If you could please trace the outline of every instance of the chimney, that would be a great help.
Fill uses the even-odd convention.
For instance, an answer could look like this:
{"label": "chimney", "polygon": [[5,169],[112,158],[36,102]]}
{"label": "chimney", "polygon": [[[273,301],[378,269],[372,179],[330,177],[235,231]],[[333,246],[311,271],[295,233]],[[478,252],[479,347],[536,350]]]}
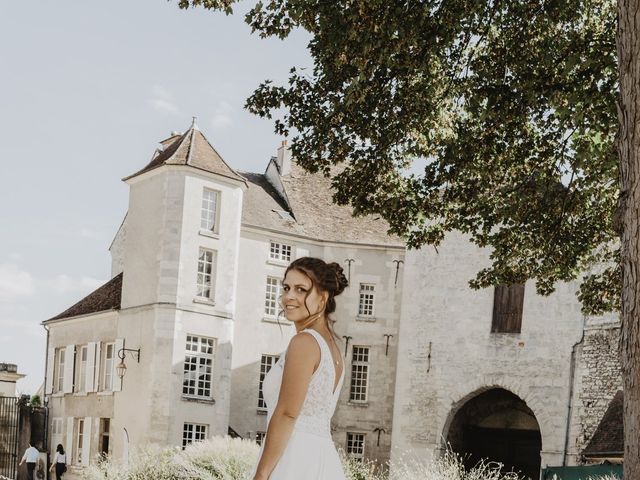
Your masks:
{"label": "chimney", "polygon": [[288,145],[287,140],[283,140],[281,145],[277,151],[277,157],[276,162],[279,172],[281,176],[289,175],[291,171],[292,156],[290,147]]}

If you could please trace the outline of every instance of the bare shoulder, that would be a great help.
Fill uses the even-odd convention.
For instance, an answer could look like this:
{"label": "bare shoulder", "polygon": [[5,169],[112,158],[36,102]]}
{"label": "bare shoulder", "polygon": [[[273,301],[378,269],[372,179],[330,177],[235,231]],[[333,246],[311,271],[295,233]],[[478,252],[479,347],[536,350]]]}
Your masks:
{"label": "bare shoulder", "polygon": [[295,359],[298,361],[309,361],[315,364],[320,357],[320,348],[314,337],[310,333],[298,332],[291,340],[287,352],[287,359]]}

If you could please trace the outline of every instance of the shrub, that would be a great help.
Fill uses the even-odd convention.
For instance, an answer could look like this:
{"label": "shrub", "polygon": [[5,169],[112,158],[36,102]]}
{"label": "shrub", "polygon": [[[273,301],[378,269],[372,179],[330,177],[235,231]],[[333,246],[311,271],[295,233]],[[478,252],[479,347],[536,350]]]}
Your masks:
{"label": "shrub", "polygon": [[[224,437],[215,437],[206,441],[190,444],[185,450],[150,446],[132,453],[128,465],[108,458],[86,468],[83,474],[84,480],[250,480],[251,470],[257,460],[259,449],[253,441]],[[405,456],[393,464],[390,476],[385,469],[367,460],[359,461],[339,450],[339,452],[347,480],[518,480],[516,473],[502,473],[500,464],[492,462],[481,463],[469,471],[465,470],[462,459],[452,451],[445,452],[442,456],[431,461]],[[620,480],[614,476],[597,477],[588,480]]]}
{"label": "shrub", "polygon": [[254,442],[226,437],[216,437],[206,441],[191,444],[184,450],[173,448],[162,448],[155,446],[149,446],[131,454],[128,464],[108,458],[90,466],[84,471],[83,478],[87,480],[243,480],[257,459],[258,447]]}
{"label": "shrub", "polygon": [[436,458],[429,462],[405,456],[392,465],[390,480],[505,480],[519,480],[519,476],[513,472],[503,473],[501,469],[502,465],[494,462],[481,462],[470,470],[466,470],[460,456],[451,450],[447,450],[441,457]]}

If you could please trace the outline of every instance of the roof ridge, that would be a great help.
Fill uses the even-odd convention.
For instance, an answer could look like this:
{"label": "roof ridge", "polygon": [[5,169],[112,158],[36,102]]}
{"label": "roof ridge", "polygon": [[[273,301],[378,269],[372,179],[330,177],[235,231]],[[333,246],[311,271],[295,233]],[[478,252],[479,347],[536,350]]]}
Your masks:
{"label": "roof ridge", "polygon": [[189,131],[191,132],[188,148],[186,161],[186,165],[191,165],[191,163],[193,152],[193,148],[195,141],[195,137],[196,127],[194,127],[195,123],[195,116],[194,118],[194,123],[190,129]]}
{"label": "roof ridge", "polygon": [[202,137],[218,157],[222,162],[233,174],[237,175],[240,179],[246,183],[247,183],[245,178],[229,165],[220,154],[203,133],[199,130],[198,130],[202,136]]}

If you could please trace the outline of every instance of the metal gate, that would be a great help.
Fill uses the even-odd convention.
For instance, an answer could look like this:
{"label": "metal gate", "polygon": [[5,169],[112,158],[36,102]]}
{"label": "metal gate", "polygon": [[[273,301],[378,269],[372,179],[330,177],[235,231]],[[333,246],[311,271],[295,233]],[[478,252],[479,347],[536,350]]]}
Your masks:
{"label": "metal gate", "polygon": [[4,476],[10,479],[17,479],[18,447],[19,422],[20,418],[20,408],[17,397],[4,397],[0,396],[0,477]]}

